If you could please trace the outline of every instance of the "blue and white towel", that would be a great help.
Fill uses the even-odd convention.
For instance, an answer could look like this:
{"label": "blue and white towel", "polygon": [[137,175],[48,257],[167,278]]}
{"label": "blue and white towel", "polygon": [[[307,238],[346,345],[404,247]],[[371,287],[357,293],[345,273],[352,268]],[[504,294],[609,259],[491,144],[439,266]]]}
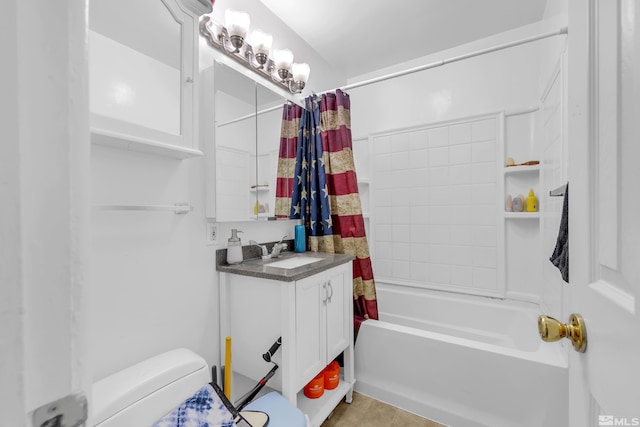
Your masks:
{"label": "blue and white towel", "polygon": [[191,397],[186,400],[180,405],[156,422],[152,427],[235,427],[236,423],[234,417],[218,394],[211,385],[206,385],[199,390]]}

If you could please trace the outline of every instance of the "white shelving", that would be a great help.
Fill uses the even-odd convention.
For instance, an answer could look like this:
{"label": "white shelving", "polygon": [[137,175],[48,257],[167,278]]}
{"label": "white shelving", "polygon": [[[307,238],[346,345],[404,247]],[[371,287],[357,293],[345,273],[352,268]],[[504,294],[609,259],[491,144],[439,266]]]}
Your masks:
{"label": "white shelving", "polygon": [[529,165],[513,166],[505,167],[504,169],[504,173],[505,175],[510,174],[514,174],[514,173],[518,174],[523,173],[539,172],[540,168],[539,164],[535,165]]}
{"label": "white shelving", "polygon": [[339,386],[332,390],[325,389],[323,394],[320,398],[314,399],[307,398],[301,390],[298,394],[297,399],[298,408],[305,414],[311,414],[310,419],[312,426],[320,426],[328,416],[343,399],[348,392],[353,388],[355,381],[351,382],[345,382],[341,373]]}
{"label": "white shelving", "polygon": [[504,218],[509,219],[539,219],[540,215],[539,216],[539,212],[504,212]]}
{"label": "white shelving", "polygon": [[203,152],[199,150],[151,140],[147,140],[130,135],[121,134],[101,129],[93,128],[91,135],[91,143],[95,144],[115,148],[175,158],[180,159],[203,156]]}

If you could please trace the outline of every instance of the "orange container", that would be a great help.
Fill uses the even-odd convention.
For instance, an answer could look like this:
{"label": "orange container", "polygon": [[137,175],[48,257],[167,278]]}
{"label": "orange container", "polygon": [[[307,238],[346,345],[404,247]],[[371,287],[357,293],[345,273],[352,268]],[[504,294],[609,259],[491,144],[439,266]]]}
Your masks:
{"label": "orange container", "polygon": [[340,379],[340,367],[339,362],[333,361],[323,370],[324,376],[324,388],[328,390],[334,389],[338,386]]}
{"label": "orange container", "polygon": [[303,391],[305,396],[312,399],[318,398],[322,396],[324,392],[324,371],[321,371],[318,375],[311,380],[304,388]]}

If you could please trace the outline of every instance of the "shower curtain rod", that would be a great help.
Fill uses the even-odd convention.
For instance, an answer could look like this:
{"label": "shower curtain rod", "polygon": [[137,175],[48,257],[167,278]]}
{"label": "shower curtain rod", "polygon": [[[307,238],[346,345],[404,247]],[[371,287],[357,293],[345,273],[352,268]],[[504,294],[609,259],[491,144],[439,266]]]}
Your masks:
{"label": "shower curtain rod", "polygon": [[562,27],[557,30],[545,33],[502,44],[468,53],[441,60],[420,66],[378,77],[339,87],[344,91],[380,82],[402,76],[437,67],[493,52],[544,39],[560,35],[568,34],[568,27]]}
{"label": "shower curtain rod", "polygon": [[282,109],[284,104],[280,104],[282,105],[278,105],[261,110],[254,113],[252,113],[218,124],[216,126],[220,127],[238,122],[242,121],[246,119],[250,118],[269,112],[277,110]]}

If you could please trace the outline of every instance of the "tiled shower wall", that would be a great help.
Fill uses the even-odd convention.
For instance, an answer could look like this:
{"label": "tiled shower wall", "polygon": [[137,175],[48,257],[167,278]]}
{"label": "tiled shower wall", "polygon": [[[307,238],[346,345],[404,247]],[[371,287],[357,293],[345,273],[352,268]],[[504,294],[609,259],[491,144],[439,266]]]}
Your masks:
{"label": "tiled shower wall", "polygon": [[376,276],[379,281],[408,284],[485,295],[501,295],[504,286],[498,267],[498,228],[502,223],[501,210],[498,204],[498,152],[501,146],[500,117],[494,115],[473,118],[380,134],[373,137],[374,177],[372,239],[375,245]]}

